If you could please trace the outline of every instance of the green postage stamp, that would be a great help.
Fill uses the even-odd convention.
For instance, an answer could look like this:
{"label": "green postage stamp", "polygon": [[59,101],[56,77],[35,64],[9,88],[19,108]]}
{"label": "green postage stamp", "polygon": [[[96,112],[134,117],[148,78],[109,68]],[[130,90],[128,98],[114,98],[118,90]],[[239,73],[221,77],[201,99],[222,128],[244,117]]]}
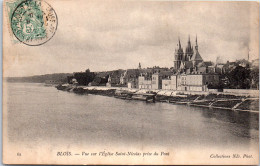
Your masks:
{"label": "green postage stamp", "polygon": [[51,39],[54,35],[57,29],[58,23],[58,19],[56,13],[52,7],[46,2],[42,0],[19,0],[11,2],[5,2],[8,9],[8,13],[10,25],[13,34],[17,40],[27,45],[32,46],[37,46],[45,43]]}

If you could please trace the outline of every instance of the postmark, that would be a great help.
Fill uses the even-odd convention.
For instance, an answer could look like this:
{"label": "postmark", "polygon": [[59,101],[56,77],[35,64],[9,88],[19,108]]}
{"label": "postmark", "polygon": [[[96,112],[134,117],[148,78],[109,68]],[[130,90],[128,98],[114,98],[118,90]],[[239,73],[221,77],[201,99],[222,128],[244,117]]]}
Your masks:
{"label": "postmark", "polygon": [[54,36],[57,29],[58,24],[58,20],[57,15],[53,8],[46,2],[42,0],[28,0],[21,2],[14,10],[11,17],[11,28],[14,35],[19,41],[27,45],[32,46],[36,46],[41,45],[47,42]]}

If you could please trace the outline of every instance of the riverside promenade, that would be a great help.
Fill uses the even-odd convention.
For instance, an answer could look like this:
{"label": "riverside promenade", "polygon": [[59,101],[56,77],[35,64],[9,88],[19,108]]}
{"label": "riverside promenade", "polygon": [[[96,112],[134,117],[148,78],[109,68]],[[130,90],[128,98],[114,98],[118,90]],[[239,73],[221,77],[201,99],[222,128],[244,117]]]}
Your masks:
{"label": "riverside promenade", "polygon": [[250,112],[259,113],[259,95],[258,90],[224,90],[224,92],[208,91],[203,92],[189,91],[162,90],[142,89],[136,89],[124,87],[115,87],[93,86],[79,86],[68,84],[64,84],[55,87],[59,90],[73,92],[79,94],[91,94],[108,96],[120,98],[129,100],[134,99],[133,95],[154,94],[155,98],[155,102],[165,102],[175,104],[181,104],[189,106],[206,107],[213,109],[221,109],[237,111],[245,111]]}

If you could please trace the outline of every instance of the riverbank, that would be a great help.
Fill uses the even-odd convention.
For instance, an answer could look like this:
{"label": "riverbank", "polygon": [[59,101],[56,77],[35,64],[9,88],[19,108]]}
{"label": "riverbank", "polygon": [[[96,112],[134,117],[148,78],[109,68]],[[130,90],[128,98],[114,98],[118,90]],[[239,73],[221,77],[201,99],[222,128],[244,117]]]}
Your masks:
{"label": "riverbank", "polygon": [[114,97],[127,100],[133,100],[131,99],[142,100],[148,102],[165,102],[175,104],[181,104],[191,106],[202,107],[206,107],[212,109],[221,109],[237,111],[245,111],[250,112],[259,113],[259,98],[254,94],[250,95],[240,94],[234,94],[219,92],[187,92],[183,91],[163,90],[155,90],[135,89],[131,89],[119,87],[100,87],[76,86],[68,84],[64,84],[56,86],[57,89],[60,90],[77,93],[78,94],[87,94],[100,95]]}

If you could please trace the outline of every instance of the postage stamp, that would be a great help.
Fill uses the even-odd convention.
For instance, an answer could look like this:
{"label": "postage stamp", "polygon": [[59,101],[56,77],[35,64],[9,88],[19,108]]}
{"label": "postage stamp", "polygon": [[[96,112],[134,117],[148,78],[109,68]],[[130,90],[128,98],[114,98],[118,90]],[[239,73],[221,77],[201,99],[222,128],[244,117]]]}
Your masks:
{"label": "postage stamp", "polygon": [[56,13],[52,7],[46,2],[42,0],[25,0],[27,1],[23,1],[19,4],[18,4],[13,10],[14,4],[9,11],[10,22],[12,31],[15,37],[21,42],[27,45],[32,46],[36,46],[41,45],[45,43],[51,39],[54,35],[57,29],[58,23],[58,19]]}

